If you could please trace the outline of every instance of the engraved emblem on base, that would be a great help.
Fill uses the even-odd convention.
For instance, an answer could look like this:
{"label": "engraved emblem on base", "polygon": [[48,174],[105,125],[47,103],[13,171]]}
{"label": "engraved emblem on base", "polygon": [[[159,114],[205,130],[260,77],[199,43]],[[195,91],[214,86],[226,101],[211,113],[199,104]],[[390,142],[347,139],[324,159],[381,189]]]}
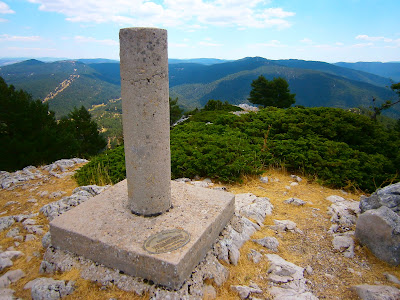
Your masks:
{"label": "engraved emblem on base", "polygon": [[151,236],[144,242],[143,248],[150,253],[155,254],[170,252],[178,249],[186,245],[190,240],[190,235],[187,231],[180,229],[174,229],[162,231]]}

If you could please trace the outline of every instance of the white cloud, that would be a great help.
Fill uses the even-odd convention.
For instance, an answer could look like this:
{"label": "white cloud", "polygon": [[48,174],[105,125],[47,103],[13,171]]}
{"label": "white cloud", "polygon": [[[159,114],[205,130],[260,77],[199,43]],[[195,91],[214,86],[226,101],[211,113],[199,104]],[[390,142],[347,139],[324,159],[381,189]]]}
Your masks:
{"label": "white cloud", "polygon": [[381,41],[386,42],[390,42],[394,41],[392,39],[381,36],[379,37],[371,37],[367,35],[359,35],[354,38],[356,39],[364,40],[368,41],[375,42]]}
{"label": "white cloud", "polygon": [[62,0],[26,0],[30,2],[38,4],[40,10],[60,13],[66,16],[66,20],[73,22],[86,22],[99,23],[114,22],[122,25],[139,26],[163,26],[180,27],[186,29],[191,29],[204,28],[205,25],[224,26],[236,26],[242,28],[260,28],[275,27],[280,29],[292,26],[287,20],[287,18],[295,15],[295,13],[286,11],[281,8],[265,8],[269,1],[261,0],[250,0],[246,1],[240,0],[164,0],[161,5],[152,0],[82,0],[78,1]]}
{"label": "white cloud", "polygon": [[6,34],[2,34],[4,35],[0,35],[0,41],[17,42],[34,42],[42,40],[43,39],[39,36],[13,36]]}
{"label": "white cloud", "polygon": [[8,50],[15,51],[33,51],[41,53],[43,53],[43,51],[59,51],[59,49],[49,48],[30,47],[29,47],[7,47]]}
{"label": "white cloud", "polygon": [[16,12],[11,9],[10,8],[7,4],[1,1],[0,2],[0,14],[12,14]]}
{"label": "white cloud", "polygon": [[80,43],[94,43],[109,46],[118,46],[119,44],[119,42],[114,40],[109,39],[99,40],[92,37],[76,36],[75,35],[74,40]]}
{"label": "white cloud", "polygon": [[201,41],[197,43],[199,44],[198,45],[202,46],[213,47],[218,47],[223,46],[223,44],[208,42],[210,41]]}
{"label": "white cloud", "polygon": [[301,43],[308,44],[312,44],[313,41],[311,39],[307,38],[302,38],[304,39],[300,40]]}
{"label": "white cloud", "polygon": [[361,43],[355,44],[350,47],[354,48],[361,48],[374,46],[374,44],[370,42],[371,43]]}
{"label": "white cloud", "polygon": [[0,18],[0,23],[8,22],[8,20],[6,19]]}
{"label": "white cloud", "polygon": [[170,44],[169,42],[169,47],[181,48],[185,48],[189,47],[189,45],[184,43],[175,43],[171,42]]}

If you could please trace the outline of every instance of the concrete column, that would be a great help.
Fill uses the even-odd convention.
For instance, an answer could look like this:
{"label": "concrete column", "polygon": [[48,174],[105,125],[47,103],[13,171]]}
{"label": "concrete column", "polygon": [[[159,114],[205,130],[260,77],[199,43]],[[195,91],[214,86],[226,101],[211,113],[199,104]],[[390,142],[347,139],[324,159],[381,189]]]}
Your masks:
{"label": "concrete column", "polygon": [[120,60],[121,90],[123,114],[123,127],[128,190],[129,208],[134,214],[149,216],[159,215],[171,208],[171,181],[169,103],[168,57],[167,38],[167,31],[163,29],[151,28],[126,28],[120,30]]}

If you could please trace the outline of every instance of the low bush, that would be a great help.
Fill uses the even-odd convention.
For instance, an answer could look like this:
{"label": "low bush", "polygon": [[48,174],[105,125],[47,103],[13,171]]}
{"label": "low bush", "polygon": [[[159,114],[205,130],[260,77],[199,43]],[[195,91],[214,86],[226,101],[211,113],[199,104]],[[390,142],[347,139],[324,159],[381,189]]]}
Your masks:
{"label": "low bush", "polygon": [[[400,162],[400,132],[383,127],[369,118],[340,109],[330,108],[295,108],[287,109],[267,108],[258,112],[238,116],[222,111],[201,111],[185,123],[174,127],[171,131],[171,161],[173,178],[186,177],[192,178],[196,175],[203,177],[208,177],[224,182],[239,181],[243,174],[258,174],[269,165],[283,165],[290,171],[300,173],[331,187],[342,188],[354,187],[371,193],[378,187],[399,180]],[[92,179],[91,183],[96,182],[95,168],[99,168],[110,177],[111,182],[116,182],[125,177],[125,171],[121,164],[123,160],[123,152],[120,147],[116,152],[110,151],[95,158],[78,172],[77,177],[84,173],[93,175],[84,176]],[[89,181],[80,181],[86,185]]]}

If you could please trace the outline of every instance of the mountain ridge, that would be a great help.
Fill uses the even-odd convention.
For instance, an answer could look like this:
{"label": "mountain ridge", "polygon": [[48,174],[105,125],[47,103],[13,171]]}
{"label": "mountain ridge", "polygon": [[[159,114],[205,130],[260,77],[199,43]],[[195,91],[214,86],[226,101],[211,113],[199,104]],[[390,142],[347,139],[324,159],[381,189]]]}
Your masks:
{"label": "mountain ridge", "polygon": [[[210,99],[227,101],[233,104],[246,103],[250,88],[250,83],[260,75],[264,75],[269,79],[280,76],[286,79],[292,92],[296,93],[296,104],[307,106],[329,106],[347,108],[363,106],[368,108],[372,103],[372,96],[381,101],[390,99],[394,93],[385,86],[390,85],[390,80],[380,76],[323,62],[298,60],[271,60],[261,57],[246,57],[238,60],[219,62],[211,65],[189,62],[177,62],[169,65],[170,96],[174,98],[178,96],[180,105],[187,110],[203,106]],[[120,99],[120,86],[119,63],[104,59],[94,59],[92,60],[65,60],[54,62],[42,62],[38,60],[30,60],[10,65],[0,67],[0,74],[7,82],[25,90],[32,94],[34,98],[39,98],[43,100],[51,94],[60,89],[60,85],[73,75],[79,75],[64,89],[48,101],[50,109],[54,110],[58,117],[67,113],[74,107],[83,105],[87,108],[102,104],[107,104],[110,99]],[[400,110],[392,110],[388,113],[393,116],[400,116]]]}

